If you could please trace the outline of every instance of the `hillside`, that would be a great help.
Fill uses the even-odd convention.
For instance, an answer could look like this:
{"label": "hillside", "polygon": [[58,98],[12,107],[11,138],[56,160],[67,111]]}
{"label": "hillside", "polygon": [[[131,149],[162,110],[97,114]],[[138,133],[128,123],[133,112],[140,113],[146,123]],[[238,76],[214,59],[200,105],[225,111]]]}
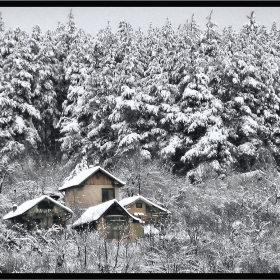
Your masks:
{"label": "hillside", "polygon": [[[56,229],[27,231],[0,219],[0,257],[2,261],[0,268],[2,272],[35,272],[39,273],[62,272],[70,273],[89,272],[129,272],[178,273],[189,272],[208,273],[251,272],[258,273],[279,272],[279,258],[278,245],[280,219],[279,215],[278,188],[279,174],[273,166],[268,166],[267,172],[258,171],[241,174],[233,173],[223,179],[219,178],[208,170],[200,183],[191,184],[186,177],[174,175],[158,161],[139,165],[139,158],[131,158],[130,164],[114,170],[114,174],[126,181],[128,185],[121,190],[124,197],[129,193],[138,193],[140,183],[141,194],[169,209],[172,213],[164,227],[164,236],[148,236],[131,243],[111,242],[94,232],[78,232],[72,229]],[[22,162],[7,177],[3,185],[3,191],[0,197],[0,213],[1,217],[8,213],[14,203],[21,203],[31,198],[39,196],[50,189],[57,190],[72,168],[63,165],[34,160],[30,158]],[[73,217],[73,221],[80,217],[78,213]]]}

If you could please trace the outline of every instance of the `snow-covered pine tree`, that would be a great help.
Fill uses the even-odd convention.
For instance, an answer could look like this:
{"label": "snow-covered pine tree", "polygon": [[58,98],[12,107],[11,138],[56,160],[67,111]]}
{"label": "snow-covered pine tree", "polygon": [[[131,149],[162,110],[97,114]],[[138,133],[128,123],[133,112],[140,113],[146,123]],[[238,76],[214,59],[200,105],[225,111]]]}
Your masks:
{"label": "snow-covered pine tree", "polygon": [[67,76],[71,84],[68,96],[70,100],[64,103],[64,112],[61,121],[61,130],[63,134],[62,143],[62,149],[70,154],[72,158],[78,158],[82,155],[87,155],[89,159],[96,153],[100,158],[100,147],[102,144],[103,138],[110,137],[110,127],[108,124],[109,107],[112,106],[114,98],[111,94],[116,90],[112,85],[114,64],[116,64],[115,58],[116,54],[114,34],[113,34],[109,25],[97,34],[97,38],[94,44],[89,36],[82,32],[77,34],[77,38],[73,44],[73,48],[69,54],[68,61]]}
{"label": "snow-covered pine tree", "polygon": [[33,152],[37,150],[37,144],[41,141],[38,132],[34,126],[33,121],[41,119],[40,112],[32,105],[32,99],[33,95],[32,91],[32,87],[34,83],[33,73],[32,56],[29,41],[29,36],[18,28],[13,31],[8,31],[4,36],[1,47],[2,63],[3,61],[2,67],[3,71],[0,83],[1,129],[1,141],[0,153],[4,156],[13,157],[25,150],[29,152]]}
{"label": "snow-covered pine tree", "polygon": [[68,17],[69,19],[66,25],[59,24],[54,36],[55,52],[55,56],[58,62],[56,65],[57,78],[54,82],[54,86],[57,96],[58,109],[61,114],[57,127],[59,131],[58,136],[59,140],[61,143],[61,149],[65,156],[70,155],[74,162],[77,157],[79,157],[84,145],[81,141],[85,138],[86,132],[83,132],[82,138],[80,134],[79,121],[83,122],[87,113],[81,110],[85,97],[85,80],[87,77],[87,69],[90,65],[92,61],[90,53],[92,50],[91,36],[76,27],[72,10],[71,9]]}
{"label": "snow-covered pine tree", "polygon": [[0,11],[0,33],[3,34],[5,30],[5,25],[2,17],[2,13]]}
{"label": "snow-covered pine tree", "polygon": [[[144,40],[144,34],[139,30],[138,32],[134,33],[130,24],[123,20],[119,25],[119,29],[116,35],[118,42],[118,53],[122,54],[122,59],[117,61],[115,72],[116,73],[114,86],[117,88],[117,95],[115,99],[115,107],[109,117],[113,131],[117,138],[115,156],[132,152],[134,152],[141,147],[141,142],[146,140],[140,138],[145,137],[141,121],[139,121],[143,115],[143,106],[141,98],[142,86],[142,82],[145,66],[145,52],[143,48]],[[146,154],[150,154],[147,150]]]}
{"label": "snow-covered pine tree", "polygon": [[77,28],[74,21],[74,15],[71,9],[68,16],[69,20],[65,25],[59,22],[57,28],[53,33],[51,37],[52,39],[52,43],[56,62],[54,66],[55,68],[56,78],[53,83],[54,83],[54,88],[57,95],[57,99],[58,109],[62,114],[63,110],[63,106],[64,102],[67,103],[67,98],[68,90],[70,85],[70,81],[66,79],[66,70],[65,65],[66,59],[69,54],[77,32]]}
{"label": "snow-covered pine tree", "polygon": [[30,42],[33,58],[34,76],[34,83],[32,91],[33,93],[32,102],[36,108],[41,112],[41,119],[33,124],[37,127],[41,140],[42,140],[39,147],[41,151],[47,155],[50,153],[54,155],[59,151],[57,140],[56,125],[60,117],[60,113],[58,109],[57,96],[54,86],[54,82],[56,79],[56,68],[55,66],[58,62],[55,56],[55,52],[50,31],[43,35],[39,26],[34,26]]}
{"label": "snow-covered pine tree", "polygon": [[268,35],[262,26],[255,22],[254,13],[249,17],[250,22],[244,26],[240,33],[236,35],[228,31],[225,35],[231,44],[225,43],[229,48],[223,48],[223,55],[220,60],[219,76],[223,79],[217,86],[217,93],[224,106],[222,117],[225,128],[228,134],[228,140],[233,146],[231,154],[237,161],[237,167],[243,170],[248,170],[252,168],[258,160],[258,154],[261,149],[270,149],[271,144],[271,130],[278,122],[278,117],[276,113],[277,107],[279,103],[279,98],[275,89],[277,89],[275,75],[277,75],[278,63],[275,56],[268,50],[269,44]]}
{"label": "snow-covered pine tree", "polygon": [[177,38],[169,20],[168,19],[161,30],[150,27],[147,38],[147,48],[149,56],[148,64],[143,84],[143,101],[145,105],[146,115],[143,114],[143,119],[146,120],[146,134],[149,135],[149,141],[145,144],[145,148],[148,148],[154,157],[160,156],[159,155],[158,151],[166,145],[168,145],[169,137],[173,132],[173,125],[171,116],[176,108],[173,107],[176,97],[178,93],[176,84],[173,83],[176,78],[172,76],[177,59],[178,61],[176,46],[177,48]]}
{"label": "snow-covered pine tree", "polygon": [[61,117],[60,126],[63,137],[61,138],[62,144],[62,150],[73,153],[74,157],[82,154],[86,154],[87,148],[84,142],[87,134],[87,126],[91,124],[91,119],[92,113],[87,103],[88,99],[87,85],[88,79],[94,70],[95,62],[93,55],[93,51],[94,47],[92,39],[90,35],[86,34],[81,30],[79,30],[76,35],[75,39],[72,44],[68,55],[65,61],[66,80],[70,83],[66,100],[63,105],[63,114]]}
{"label": "snow-covered pine tree", "polygon": [[179,77],[178,86],[178,93],[173,106],[173,112],[166,115],[165,119],[170,119],[172,124],[173,132],[168,135],[169,140],[161,150],[162,157],[173,161],[174,166],[174,171],[181,172],[185,172],[196,167],[203,161],[215,162],[226,149],[225,143],[226,137],[222,128],[222,122],[219,115],[222,109],[222,105],[218,98],[213,95],[210,85],[211,77],[214,69],[219,48],[218,42],[219,34],[213,30],[214,24],[209,24],[210,18],[207,23],[208,28],[202,36],[197,29],[193,17],[191,24],[185,26],[186,30],[182,30],[190,43],[179,51],[177,66],[173,76],[177,75]]}
{"label": "snow-covered pine tree", "polygon": [[184,163],[179,160],[182,155],[181,149],[184,141],[178,133],[178,126],[175,125],[176,116],[180,111],[179,105],[182,93],[189,78],[188,70],[194,62],[194,53],[198,46],[198,40],[200,36],[200,32],[193,16],[192,17],[191,22],[180,26],[176,34],[177,38],[173,43],[175,46],[172,63],[174,66],[169,74],[169,78],[165,81],[173,83],[168,85],[168,83],[162,92],[165,96],[160,102],[161,113],[159,123],[161,129],[165,131],[165,136],[160,143],[160,153],[162,158],[172,162],[174,166],[174,170],[184,167]]}

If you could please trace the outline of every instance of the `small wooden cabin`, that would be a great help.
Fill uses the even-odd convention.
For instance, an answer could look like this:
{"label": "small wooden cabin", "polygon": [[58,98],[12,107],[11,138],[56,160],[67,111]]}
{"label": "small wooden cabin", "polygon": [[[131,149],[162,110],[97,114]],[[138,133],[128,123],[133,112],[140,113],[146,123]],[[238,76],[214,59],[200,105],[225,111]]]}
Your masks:
{"label": "small wooden cabin", "polygon": [[146,223],[151,224],[155,224],[160,222],[167,218],[168,214],[170,214],[170,211],[156,204],[144,197],[140,195],[125,198],[120,201],[119,202],[120,205],[127,209],[130,214],[136,217],[138,217]]}
{"label": "small wooden cabin", "polygon": [[107,171],[100,167],[96,166],[82,171],[70,180],[65,182],[61,188],[60,186],[59,191],[65,192],[65,201],[66,205],[71,207],[76,206],[79,208],[84,209],[88,207],[94,206],[112,199],[118,198],[119,194],[119,188],[125,185],[125,183],[117,178]]}
{"label": "small wooden cabin", "polygon": [[142,222],[141,219],[137,218],[133,216],[124,208],[120,205],[116,199],[114,199],[89,208],[81,215],[81,216],[78,220],[73,223],[72,228],[79,230],[96,230],[110,240],[120,240],[133,241],[138,237],[143,236],[144,230],[140,223]]}
{"label": "small wooden cabin", "polygon": [[41,197],[31,200],[25,202],[19,206],[14,205],[13,210],[3,217],[4,220],[10,220],[14,223],[17,223],[23,225],[23,227],[29,230],[36,228],[46,229],[51,227],[55,225],[64,227],[66,226],[66,222],[73,214],[72,210],[57,201],[46,195],[41,196]]}

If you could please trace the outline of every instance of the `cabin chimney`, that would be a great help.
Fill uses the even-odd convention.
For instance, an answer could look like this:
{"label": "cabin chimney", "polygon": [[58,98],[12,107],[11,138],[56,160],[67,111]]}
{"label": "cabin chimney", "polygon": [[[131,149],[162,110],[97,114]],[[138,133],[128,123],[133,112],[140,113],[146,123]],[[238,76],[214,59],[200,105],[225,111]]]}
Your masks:
{"label": "cabin chimney", "polygon": [[16,211],[18,206],[16,205],[18,204],[14,204],[13,207],[13,212],[15,212]]}

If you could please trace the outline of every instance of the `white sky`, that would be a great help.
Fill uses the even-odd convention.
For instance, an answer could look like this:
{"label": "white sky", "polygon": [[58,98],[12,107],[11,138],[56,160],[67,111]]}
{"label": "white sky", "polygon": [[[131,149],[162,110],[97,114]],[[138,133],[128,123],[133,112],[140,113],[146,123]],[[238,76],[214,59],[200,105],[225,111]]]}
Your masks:
{"label": "white sky", "polygon": [[209,15],[211,10],[213,10],[213,19],[219,26],[218,30],[222,30],[225,27],[232,25],[235,30],[239,30],[248,20],[246,16],[255,10],[256,21],[266,26],[269,32],[274,20],[277,24],[278,29],[280,29],[280,7],[107,7],[70,7],[0,7],[5,25],[6,29],[19,27],[23,30],[29,33],[35,25],[39,25],[44,33],[48,30],[55,30],[59,21],[63,23],[67,22],[70,9],[72,8],[77,26],[94,36],[99,30],[107,25],[109,20],[113,31],[117,31],[118,23],[125,18],[130,23],[135,30],[140,28],[145,34],[151,21],[154,27],[163,27],[167,17],[171,20],[172,25],[174,29],[182,24],[194,14],[194,17],[201,29],[205,29],[206,20],[205,18]]}

